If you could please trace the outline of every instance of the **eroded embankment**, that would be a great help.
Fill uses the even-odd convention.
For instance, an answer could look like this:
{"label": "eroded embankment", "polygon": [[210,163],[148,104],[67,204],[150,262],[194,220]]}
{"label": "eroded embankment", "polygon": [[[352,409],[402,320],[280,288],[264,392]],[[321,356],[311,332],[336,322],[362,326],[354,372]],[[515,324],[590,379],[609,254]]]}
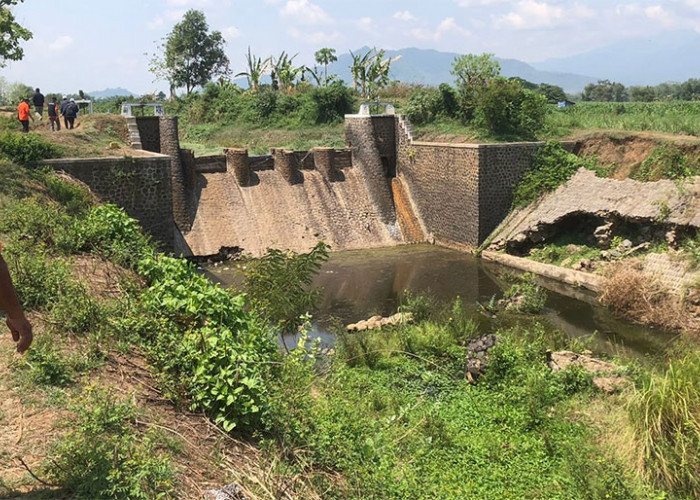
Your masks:
{"label": "eroded embankment", "polygon": [[534,266],[552,264],[562,269],[561,275],[588,273],[593,281],[605,283],[597,287],[604,304],[637,320],[670,328],[698,331],[696,288],[700,278],[694,250],[700,225],[700,177],[671,181],[641,182],[629,179],[620,180],[599,178],[593,171],[581,169],[564,185],[524,208],[513,211],[492,235],[487,246],[490,251],[505,251],[504,259],[527,258]]}
{"label": "eroded embankment", "polygon": [[384,223],[381,214],[375,206],[360,172],[353,167],[342,169],[342,182],[329,182],[320,172],[313,170],[300,170],[303,181],[291,185],[274,169],[253,170],[250,186],[241,187],[230,172],[200,174],[198,181],[198,206],[191,231],[184,235],[194,255],[215,255],[221,247],[240,247],[246,252],[255,256],[262,255],[267,248],[284,248],[296,251],[309,251],[320,239],[330,245],[334,251],[392,246],[402,241],[396,222]]}

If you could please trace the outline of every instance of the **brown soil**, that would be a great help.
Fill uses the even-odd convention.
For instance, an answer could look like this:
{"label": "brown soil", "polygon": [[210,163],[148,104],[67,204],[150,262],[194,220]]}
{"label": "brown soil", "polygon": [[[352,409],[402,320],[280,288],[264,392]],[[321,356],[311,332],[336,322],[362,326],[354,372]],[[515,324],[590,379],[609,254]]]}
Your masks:
{"label": "brown soil", "polygon": [[621,132],[596,131],[579,134],[572,138],[581,143],[580,155],[597,158],[600,164],[604,165],[615,164],[615,169],[612,177],[619,180],[627,178],[634,172],[656,147],[666,144],[673,144],[691,156],[700,156],[700,141],[697,137],[672,135],[646,132]]}

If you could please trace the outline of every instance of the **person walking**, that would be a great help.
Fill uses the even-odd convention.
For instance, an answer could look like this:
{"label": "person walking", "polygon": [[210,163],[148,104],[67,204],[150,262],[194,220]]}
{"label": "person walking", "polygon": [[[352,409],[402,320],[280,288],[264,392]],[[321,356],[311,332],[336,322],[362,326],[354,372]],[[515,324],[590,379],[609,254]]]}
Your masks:
{"label": "person walking", "polygon": [[51,98],[47,106],[47,115],[50,121],[51,131],[60,131],[61,127],[59,113],[59,106],[54,102],[58,99]]}
{"label": "person walking", "polygon": [[39,88],[36,88],[32,100],[35,108],[35,112],[39,115],[39,119],[42,120],[43,118],[43,110],[45,102],[45,96],[41,93]]}
{"label": "person walking", "polygon": [[32,115],[29,104],[29,99],[24,97],[18,106],[18,119],[22,126],[22,132],[25,133],[29,132],[29,123],[30,117],[33,121],[34,119]]}
{"label": "person walking", "polygon": [[74,99],[70,99],[69,103],[66,106],[64,110],[64,117],[67,122],[66,128],[70,129],[74,129],[74,122],[77,115],[79,111],[79,106],[75,103]]}
{"label": "person walking", "polygon": [[62,101],[60,105],[60,113],[64,118],[64,122],[65,128],[68,128],[68,122],[65,116],[65,109],[69,102],[68,98],[64,95],[62,98]]}

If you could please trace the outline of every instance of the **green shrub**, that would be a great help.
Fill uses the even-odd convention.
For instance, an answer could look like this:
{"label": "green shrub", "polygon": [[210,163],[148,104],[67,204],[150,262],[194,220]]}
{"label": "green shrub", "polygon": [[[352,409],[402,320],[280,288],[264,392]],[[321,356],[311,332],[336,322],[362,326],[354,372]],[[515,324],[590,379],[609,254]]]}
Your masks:
{"label": "green shrub", "polygon": [[271,249],[263,257],[248,262],[244,271],[245,278],[244,289],[248,295],[250,305],[255,312],[269,323],[274,329],[284,333],[296,332],[300,322],[300,316],[313,310],[322,291],[309,289],[314,275],[328,258],[329,247],[320,241],[310,252],[300,254]]}
{"label": "green shrub", "polygon": [[123,210],[112,204],[96,205],[85,218],[77,223],[75,229],[75,244],[78,251],[87,251],[102,255],[113,260],[122,265],[134,267],[141,257],[152,251],[149,238],[144,235],[137,221],[128,216]]}
{"label": "green shrub", "polygon": [[12,161],[24,166],[32,166],[45,159],[61,157],[61,153],[60,149],[52,143],[35,134],[23,134],[8,131],[0,136],[0,155]]}
{"label": "green shrub", "polygon": [[48,333],[40,336],[33,342],[31,350],[27,351],[26,359],[27,363],[30,368],[30,376],[33,382],[41,385],[60,386],[65,386],[69,384],[73,381],[73,375],[67,356],[56,346],[56,339]]}
{"label": "green shrub", "polygon": [[59,205],[46,200],[38,196],[14,201],[0,210],[0,232],[11,235],[15,239],[19,239],[27,244],[26,248],[35,247],[53,249],[57,247],[62,249],[73,246],[71,234],[72,230],[73,219],[64,213]]}
{"label": "green shrub", "polygon": [[540,313],[546,304],[547,294],[544,289],[536,284],[534,274],[526,273],[517,277],[515,282],[504,292],[504,299],[512,301],[509,304],[508,309],[523,313],[534,314]]}
{"label": "green shrub", "polygon": [[327,87],[317,87],[312,90],[310,94],[311,100],[314,104],[315,117],[314,121],[318,124],[327,123],[334,123],[341,122],[346,114],[352,113],[355,105],[355,98],[350,89],[346,87],[340,82],[335,82]]}
{"label": "green shrub", "polygon": [[424,294],[415,294],[409,290],[407,290],[399,297],[399,302],[398,311],[402,313],[411,313],[413,317],[414,322],[420,322],[429,318],[436,304],[435,300],[429,296]]}
{"label": "green shrub", "polygon": [[60,296],[64,295],[66,291],[70,286],[70,273],[68,264],[58,259],[51,259],[40,247],[12,244],[3,250],[13,281],[16,290],[23,307],[29,310],[41,309],[56,302]]}
{"label": "green shrub", "polygon": [[534,153],[531,166],[517,186],[513,189],[513,206],[517,208],[527,205],[546,192],[552,191],[570,179],[580,167],[588,167],[592,161],[580,158],[573,154],[568,152],[557,141],[549,141]]}
{"label": "green shrub", "polygon": [[140,329],[151,360],[159,369],[168,387],[177,395],[187,394],[195,407],[202,409],[227,431],[237,428],[248,430],[261,422],[267,411],[267,384],[279,351],[268,330],[262,327],[244,308],[244,297],[232,295],[197,272],[193,264],[166,256],[154,257],[150,256],[139,261],[138,271],[150,284],[141,297],[144,311],[138,313],[148,318]]}
{"label": "green shrub", "polygon": [[548,107],[545,97],[538,93],[523,89],[518,81],[499,78],[492,81],[477,93],[477,101],[474,118],[476,125],[490,133],[498,136],[534,139],[539,131],[543,128]]}
{"label": "green shrub", "polygon": [[663,178],[668,179],[683,179],[688,177],[700,175],[700,162],[695,158],[690,157],[681,150],[675,147],[666,145],[655,148],[651,153],[632,174],[630,177],[636,180],[645,181],[656,181]]}
{"label": "green shrub", "polygon": [[47,471],[52,482],[71,492],[74,498],[107,499],[140,499],[147,500],[175,498],[173,474],[170,458],[159,450],[159,441],[154,433],[140,433],[132,426],[136,415],[133,403],[116,401],[111,394],[93,389],[70,407],[75,417],[68,422],[69,430],[54,446],[47,465]]}
{"label": "green shrub", "polygon": [[40,179],[46,187],[47,193],[53,200],[60,204],[67,214],[75,216],[78,215],[83,215],[93,206],[93,201],[89,191],[86,187],[75,182],[69,182],[59,177],[52,171],[48,171],[43,174]]}

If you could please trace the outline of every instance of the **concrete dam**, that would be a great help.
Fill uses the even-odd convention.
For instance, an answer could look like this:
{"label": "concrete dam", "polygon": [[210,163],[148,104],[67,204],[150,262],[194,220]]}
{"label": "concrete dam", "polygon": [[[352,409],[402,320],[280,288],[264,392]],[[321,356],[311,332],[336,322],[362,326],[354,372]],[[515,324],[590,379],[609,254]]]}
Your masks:
{"label": "concrete dam", "polygon": [[506,216],[512,203],[511,192],[530,165],[532,152],[542,143],[472,144],[429,143],[413,141],[410,124],[400,115],[386,114],[345,116],[345,149],[315,148],[311,151],[271,150],[269,155],[251,157],[245,149],[227,149],[220,155],[197,157],[179,145],[177,116],[128,118],[131,133],[138,136],[146,157],[69,160],[65,159],[46,162],[88,184],[102,200],[120,205],[169,251],[185,255],[206,256],[234,248],[257,257],[270,248],[308,251],[321,239],[335,251],[384,247],[427,241],[457,248],[473,248],[479,245]]}

